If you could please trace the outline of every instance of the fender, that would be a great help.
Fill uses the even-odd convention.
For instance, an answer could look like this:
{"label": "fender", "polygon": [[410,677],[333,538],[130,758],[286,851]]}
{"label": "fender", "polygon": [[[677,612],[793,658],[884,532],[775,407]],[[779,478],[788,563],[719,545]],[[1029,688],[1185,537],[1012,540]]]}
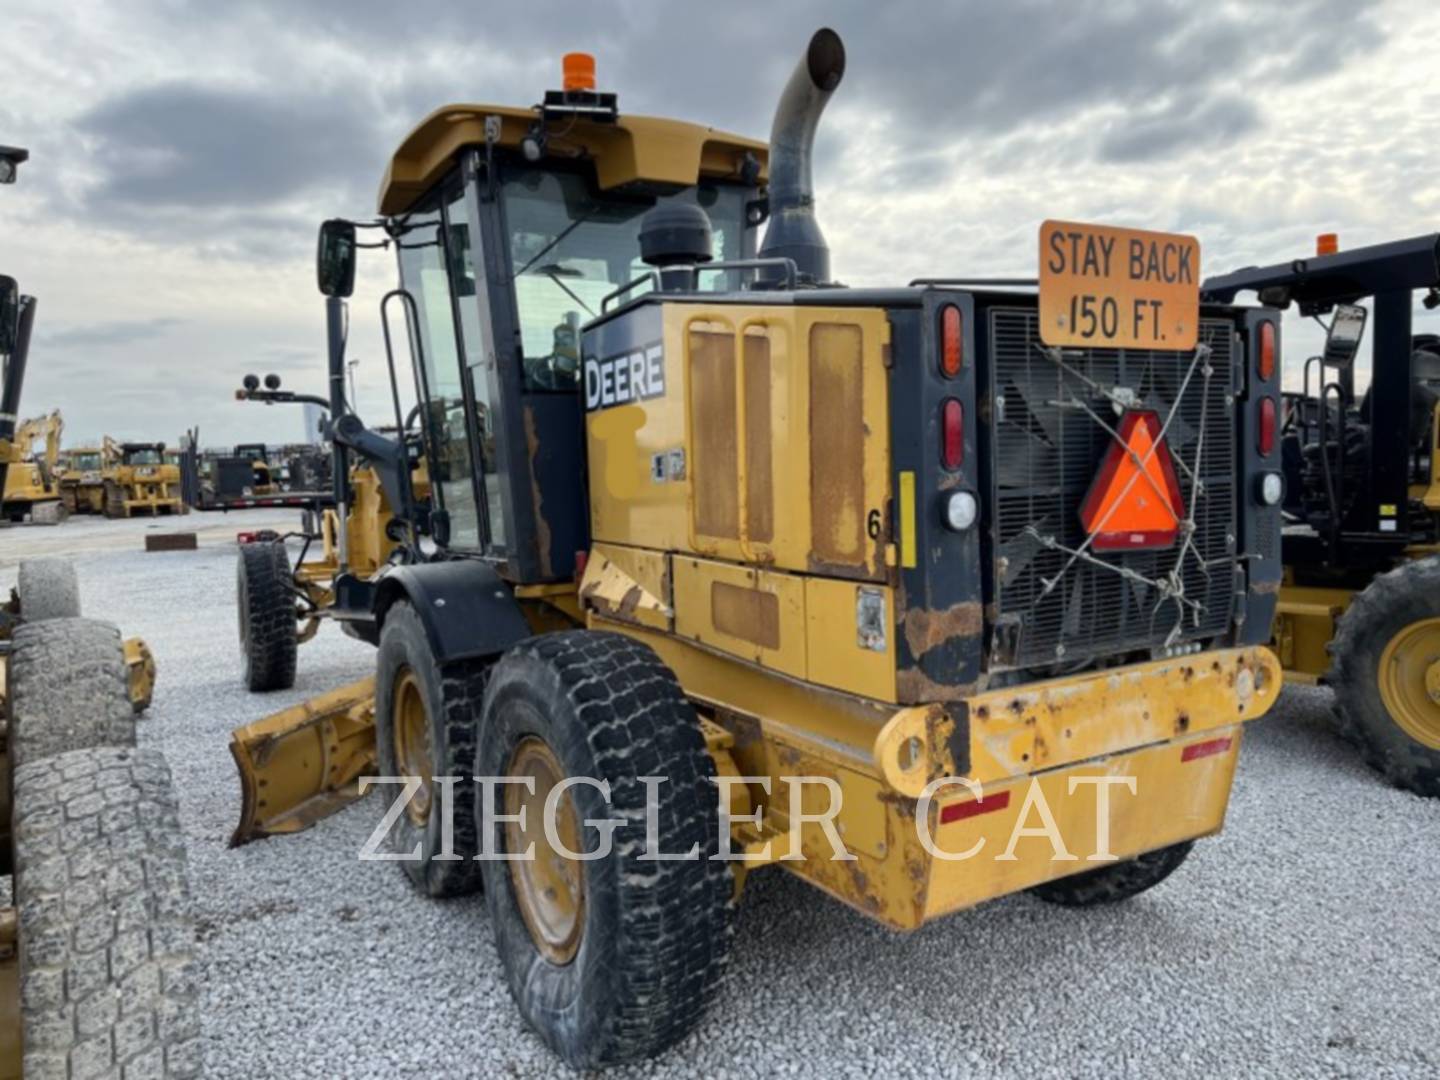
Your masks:
{"label": "fender", "polygon": [[420,617],[437,663],[496,656],[518,641],[533,635],[509,586],[489,564],[471,558],[398,566],[378,580],[375,606],[377,632],[383,625],[386,611],[396,600],[407,599]]}

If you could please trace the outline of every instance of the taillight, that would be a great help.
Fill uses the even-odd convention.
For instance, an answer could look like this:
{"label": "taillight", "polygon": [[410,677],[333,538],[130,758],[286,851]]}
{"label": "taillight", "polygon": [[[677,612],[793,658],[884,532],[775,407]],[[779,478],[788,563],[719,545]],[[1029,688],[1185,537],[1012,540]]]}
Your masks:
{"label": "taillight", "polygon": [[947,398],[942,407],[942,434],[941,459],[943,467],[950,471],[958,471],[963,463],[963,433],[964,424],[962,403],[958,400],[953,398]]}
{"label": "taillight", "polygon": [[1276,331],[1274,322],[1267,321],[1260,324],[1259,335],[1259,345],[1257,357],[1257,373],[1260,379],[1266,381],[1270,380],[1274,373],[1276,357]]}
{"label": "taillight", "polygon": [[962,315],[960,309],[953,305],[948,305],[941,309],[940,330],[940,367],[942,374],[948,378],[953,378],[958,375],[963,364]]}
{"label": "taillight", "polygon": [[1276,408],[1275,399],[1271,397],[1265,397],[1260,400],[1258,410],[1258,452],[1263,456],[1269,455],[1274,447],[1276,424]]}

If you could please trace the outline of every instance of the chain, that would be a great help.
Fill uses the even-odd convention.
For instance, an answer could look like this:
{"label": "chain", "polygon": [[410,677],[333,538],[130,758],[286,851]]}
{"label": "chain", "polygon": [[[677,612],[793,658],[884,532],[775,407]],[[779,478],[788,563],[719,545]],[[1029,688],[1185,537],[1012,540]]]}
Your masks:
{"label": "chain", "polygon": [[[1055,589],[1077,561],[1107,570],[1125,580],[1147,586],[1158,594],[1151,615],[1151,627],[1165,604],[1174,603],[1177,609],[1176,621],[1163,641],[1167,648],[1181,635],[1187,611],[1197,626],[1208,608],[1185,595],[1183,571],[1186,554],[1194,553],[1198,566],[1207,579],[1209,566],[1229,562],[1228,558],[1204,560],[1194,545],[1196,506],[1205,493],[1201,473],[1210,381],[1215,371],[1209,360],[1213,349],[1206,343],[1198,343],[1180,387],[1162,423],[1160,433],[1142,457],[1123,441],[1115,428],[1079,397],[1072,394],[1070,402],[1046,402],[1054,407],[1080,409],[1113,438],[1135,465],[1137,470],[1079,548],[1070,547],[1028,525],[1024,533],[1045,549],[1061,551],[1069,558],[1054,577],[1039,576],[1043,589],[1031,604],[1030,613]],[[1201,415],[1193,468],[1176,458],[1193,483],[1184,518],[1176,518],[1181,544],[1174,564],[1165,575],[1152,579],[1132,569],[1104,561],[1090,552],[1090,545],[1142,475],[1175,517],[1173,507],[1145,468],[1166,437],[1197,368],[1203,376]],[[1061,369],[1122,410],[1132,407],[1131,403],[1064,362],[1060,348],[1035,344],[1036,350]]]}

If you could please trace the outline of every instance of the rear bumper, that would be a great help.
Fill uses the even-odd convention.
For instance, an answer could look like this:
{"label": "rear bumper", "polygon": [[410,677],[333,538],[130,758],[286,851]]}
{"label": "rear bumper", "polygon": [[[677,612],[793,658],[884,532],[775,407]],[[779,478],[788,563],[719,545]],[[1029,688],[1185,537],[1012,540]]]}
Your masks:
{"label": "rear bumper", "polygon": [[[849,767],[800,740],[778,752],[787,773],[831,776],[843,795],[835,822],[852,860],[838,860],[821,827],[805,824],[798,835],[801,858],[782,865],[897,930],[917,928],[929,919],[1052,880],[1220,831],[1228,804],[1243,723],[1266,713],[1283,684],[1278,660],[1260,647],[1215,651],[979,695],[962,710],[937,706],[902,710],[887,723],[874,744],[874,771]],[[787,744],[790,733],[773,728],[765,732],[775,744]]]}

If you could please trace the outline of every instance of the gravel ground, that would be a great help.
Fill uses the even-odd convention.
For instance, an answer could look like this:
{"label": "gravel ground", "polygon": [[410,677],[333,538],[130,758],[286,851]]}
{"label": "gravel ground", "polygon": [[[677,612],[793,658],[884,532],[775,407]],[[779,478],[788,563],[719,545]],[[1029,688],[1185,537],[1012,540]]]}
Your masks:
{"label": "gravel ground", "polygon": [[[1200,845],[1185,867],[1158,889],[1118,908],[1075,913],[1016,896],[946,919],[910,936],[889,933],[777,870],[757,874],[743,899],[730,977],[706,1024],[679,1048],[645,1067],[611,1076],[1235,1076],[1440,1076],[1440,935],[1438,931],[1440,804],[1386,788],[1328,728],[1329,693],[1291,688],[1270,718],[1248,730],[1227,831]],[[210,522],[199,552],[146,554],[139,550],[146,523],[106,523],[103,543],[84,520],[44,532],[49,553],[77,546],[85,610],[147,638],[161,668],[155,702],[141,728],[141,742],[166,751],[179,784],[202,929],[206,1050],[210,1074],[217,1077],[455,1075],[528,1077],[566,1074],[518,1019],[504,984],[479,898],[432,903],[414,894],[396,867],[356,860],[379,806],[361,803],[303,835],[226,849],[239,802],[227,744],[230,729],[369,672],[372,652],[329,627],[302,649],[294,691],[253,697],[239,686],[233,611],[234,550],[224,536],[276,520],[249,512]],[[0,589],[14,582],[12,536],[0,533]]]}

